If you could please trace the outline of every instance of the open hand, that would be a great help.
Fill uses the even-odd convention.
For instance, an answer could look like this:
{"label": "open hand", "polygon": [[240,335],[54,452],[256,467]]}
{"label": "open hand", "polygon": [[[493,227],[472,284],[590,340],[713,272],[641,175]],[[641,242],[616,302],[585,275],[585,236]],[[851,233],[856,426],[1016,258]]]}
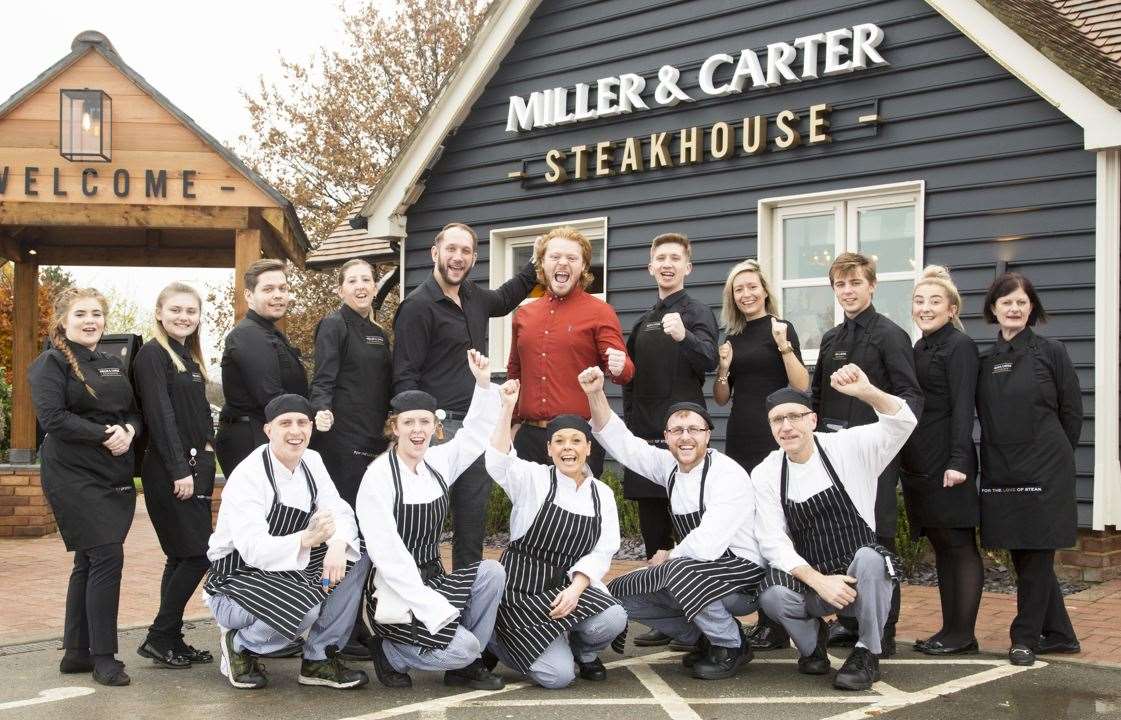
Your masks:
{"label": "open hand", "polygon": [[857,594],[855,587],[856,579],[846,575],[823,576],[814,589],[820,597],[832,606],[838,609],[842,609],[855,601]]}
{"label": "open hand", "polygon": [[107,438],[101,443],[115,456],[120,456],[127,452],[133,439],[132,433],[127,429],[120,425],[111,425],[106,427]]}

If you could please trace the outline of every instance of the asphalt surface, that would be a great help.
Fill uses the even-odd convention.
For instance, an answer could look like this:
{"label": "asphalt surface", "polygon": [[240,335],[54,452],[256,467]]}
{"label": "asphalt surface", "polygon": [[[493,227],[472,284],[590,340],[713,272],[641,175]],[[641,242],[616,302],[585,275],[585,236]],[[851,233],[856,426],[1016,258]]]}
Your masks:
{"label": "asphalt surface", "polygon": [[[680,655],[655,649],[629,658],[605,652],[610,677],[603,683],[579,681],[565,690],[549,691],[525,685],[512,671],[500,669],[508,682],[505,691],[477,692],[444,687],[440,674],[415,672],[413,689],[389,691],[378,684],[368,663],[350,663],[371,673],[371,685],[349,692],[296,684],[299,659],[265,660],[271,685],[260,691],[234,690],[220,674],[217,662],[184,670],[161,670],[134,653],[144,634],[143,630],[122,632],[120,658],[126,661],[133,685],[123,688],[105,688],[85,675],[61,675],[57,668],[61,654],[58,641],[0,648],[0,718],[87,720],[137,718],[232,720],[259,718],[325,719],[484,720],[733,720],[761,718],[788,720],[853,720],[883,716],[901,720],[985,720],[989,718],[1027,720],[1121,718],[1121,670],[1050,660],[1029,668],[1013,668],[1001,656],[979,655],[940,660],[905,651],[895,659],[882,662],[883,681],[866,693],[834,691],[829,677],[809,677],[796,673],[793,650],[762,653],[731,680],[707,682],[690,678],[680,666]],[[188,643],[218,653],[217,630],[211,623],[199,623],[188,632]],[[846,651],[834,650],[833,666],[839,667]]]}

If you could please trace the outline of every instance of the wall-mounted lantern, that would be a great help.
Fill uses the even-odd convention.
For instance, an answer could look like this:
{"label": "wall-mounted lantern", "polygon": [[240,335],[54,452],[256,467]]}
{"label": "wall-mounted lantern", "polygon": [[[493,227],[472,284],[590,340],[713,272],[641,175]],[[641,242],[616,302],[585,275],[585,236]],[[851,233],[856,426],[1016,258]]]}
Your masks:
{"label": "wall-mounted lantern", "polygon": [[66,160],[85,162],[111,161],[111,139],[112,97],[100,90],[87,89],[61,89],[60,94],[60,153]]}

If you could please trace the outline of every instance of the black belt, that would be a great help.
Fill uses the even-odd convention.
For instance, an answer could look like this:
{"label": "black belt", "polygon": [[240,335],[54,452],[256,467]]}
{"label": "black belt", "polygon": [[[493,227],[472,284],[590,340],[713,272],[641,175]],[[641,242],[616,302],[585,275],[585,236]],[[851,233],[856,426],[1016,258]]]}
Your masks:
{"label": "black belt", "polygon": [[253,421],[252,416],[243,415],[241,416],[237,416],[225,418],[220,418],[220,424],[228,424],[247,423]]}
{"label": "black belt", "polygon": [[466,417],[466,413],[462,412],[452,411],[445,411],[445,420],[458,421],[463,421]]}

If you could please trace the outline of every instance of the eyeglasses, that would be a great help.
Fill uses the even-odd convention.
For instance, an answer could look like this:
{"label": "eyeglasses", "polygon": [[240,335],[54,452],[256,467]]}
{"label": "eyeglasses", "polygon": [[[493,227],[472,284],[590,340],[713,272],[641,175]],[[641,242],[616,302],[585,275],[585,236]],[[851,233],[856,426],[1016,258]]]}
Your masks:
{"label": "eyeglasses", "polygon": [[813,414],[812,410],[802,413],[794,413],[768,418],[768,421],[772,428],[778,429],[783,425],[784,421],[788,421],[793,426],[807,416]]}
{"label": "eyeglasses", "polygon": [[675,427],[669,428],[664,432],[671,437],[680,437],[682,434],[687,433],[691,436],[700,435],[708,431],[708,427],[702,427],[690,426],[684,427],[679,426]]}

